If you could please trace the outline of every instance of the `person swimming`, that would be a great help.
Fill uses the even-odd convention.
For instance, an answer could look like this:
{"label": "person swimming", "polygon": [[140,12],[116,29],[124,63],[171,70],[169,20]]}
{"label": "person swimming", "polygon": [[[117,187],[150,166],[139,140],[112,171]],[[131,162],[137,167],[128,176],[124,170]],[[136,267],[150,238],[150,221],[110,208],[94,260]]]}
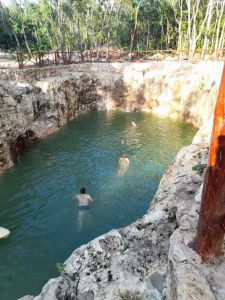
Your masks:
{"label": "person swimming", "polygon": [[133,127],[136,127],[137,125],[133,120],[132,123],[131,123]]}
{"label": "person swimming", "polygon": [[78,206],[80,210],[84,210],[89,208],[89,203],[90,201],[94,201],[90,195],[86,193],[86,190],[83,186],[80,190],[80,194],[78,194],[73,198],[76,198],[79,202],[79,206]]}
{"label": "person swimming", "polygon": [[129,162],[130,164],[128,157],[127,159],[126,153],[122,153],[122,155],[119,160],[119,163],[118,176],[123,176],[126,171],[127,171],[129,167]]}
{"label": "person swimming", "polygon": [[78,210],[78,229],[81,229],[83,224],[84,218],[86,214],[85,210],[89,210],[90,207],[89,204],[90,201],[94,201],[92,197],[88,193],[87,195],[86,190],[83,186],[80,190],[80,194],[78,194],[73,198],[75,198],[79,201]]}

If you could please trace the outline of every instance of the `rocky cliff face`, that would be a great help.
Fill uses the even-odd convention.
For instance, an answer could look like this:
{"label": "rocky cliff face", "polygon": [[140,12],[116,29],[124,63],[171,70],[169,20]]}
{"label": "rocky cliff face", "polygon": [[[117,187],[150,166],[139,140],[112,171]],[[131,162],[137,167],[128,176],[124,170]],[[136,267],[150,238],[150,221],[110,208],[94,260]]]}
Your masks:
{"label": "rocky cliff face", "polygon": [[[142,109],[188,120],[201,127],[192,144],[180,151],[172,164],[163,177],[149,210],[143,218],[122,229],[112,231],[75,250],[64,264],[64,270],[60,277],[50,280],[44,287],[40,295],[36,297],[26,295],[23,299],[45,300],[62,299],[86,300],[165,299],[224,299],[225,295],[224,281],[225,265],[223,259],[217,259],[210,264],[202,264],[201,259],[188,245],[194,239],[196,228],[203,175],[192,170],[193,166],[207,161],[209,137],[212,116],[222,69],[222,65],[218,63],[182,64],[177,63],[173,64],[164,62],[153,64],[112,64],[68,66],[69,68],[41,70],[38,75],[34,71],[10,74],[5,74],[10,78],[30,82],[25,84],[5,83],[1,85],[1,133],[1,150],[0,159],[4,158],[6,167],[12,164],[13,153],[23,144],[29,143],[56,130],[80,112],[93,109]],[[47,73],[51,78],[43,79]]]}
{"label": "rocky cliff face", "polygon": [[23,70],[4,69],[0,70],[0,172],[10,167],[29,144],[54,132],[79,113],[90,110],[121,109],[128,110],[139,109],[183,119],[191,122],[198,127],[207,121],[212,114],[222,70],[222,64],[217,62],[205,62],[194,64],[186,62],[155,62],[153,63],[128,63],[122,64],[118,63],[112,64],[105,63],[97,64],[86,64]]}
{"label": "rocky cliff face", "polygon": [[16,161],[18,156],[24,152],[29,145],[41,138],[45,137],[49,134],[57,130],[79,113],[89,110],[96,110],[99,97],[96,91],[97,80],[84,75],[77,78],[74,76],[70,78],[59,79],[55,82],[48,82],[47,92],[45,89],[45,82],[39,83],[41,88],[36,84],[0,81],[0,168],[0,172],[10,167]]}

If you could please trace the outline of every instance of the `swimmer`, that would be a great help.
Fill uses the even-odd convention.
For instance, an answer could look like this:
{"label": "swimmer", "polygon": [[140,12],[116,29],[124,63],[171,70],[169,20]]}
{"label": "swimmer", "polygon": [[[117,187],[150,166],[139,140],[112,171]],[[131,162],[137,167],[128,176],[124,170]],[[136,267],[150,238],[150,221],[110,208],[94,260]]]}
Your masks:
{"label": "swimmer", "polygon": [[79,205],[78,207],[79,211],[78,216],[78,227],[80,230],[82,226],[85,213],[85,211],[89,209],[89,203],[90,201],[94,201],[90,195],[86,193],[86,191],[84,187],[80,189],[80,194],[77,195],[73,198],[75,198],[79,201]]}
{"label": "swimmer", "polygon": [[133,121],[132,122],[132,126],[135,127],[138,125]]}
{"label": "swimmer", "polygon": [[80,194],[76,195],[74,198],[76,198],[79,202],[79,208],[80,210],[84,210],[89,208],[89,201],[94,201],[90,195],[86,193],[86,191],[84,187],[80,189]]}
{"label": "swimmer", "polygon": [[129,167],[129,163],[130,163],[128,158],[126,157],[126,153],[122,153],[122,155],[120,159],[119,160],[119,165],[118,176],[123,176],[126,171],[127,171]]}

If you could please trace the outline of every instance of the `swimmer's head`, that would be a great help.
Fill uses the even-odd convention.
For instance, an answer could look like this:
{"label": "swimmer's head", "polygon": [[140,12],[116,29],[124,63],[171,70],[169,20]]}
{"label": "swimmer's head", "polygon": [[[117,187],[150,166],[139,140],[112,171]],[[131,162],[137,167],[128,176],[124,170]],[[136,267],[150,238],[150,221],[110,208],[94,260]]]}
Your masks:
{"label": "swimmer's head", "polygon": [[126,158],[126,153],[123,152],[122,154],[122,158]]}
{"label": "swimmer's head", "polygon": [[85,188],[84,187],[80,189],[80,193],[83,194],[87,193],[86,192]]}

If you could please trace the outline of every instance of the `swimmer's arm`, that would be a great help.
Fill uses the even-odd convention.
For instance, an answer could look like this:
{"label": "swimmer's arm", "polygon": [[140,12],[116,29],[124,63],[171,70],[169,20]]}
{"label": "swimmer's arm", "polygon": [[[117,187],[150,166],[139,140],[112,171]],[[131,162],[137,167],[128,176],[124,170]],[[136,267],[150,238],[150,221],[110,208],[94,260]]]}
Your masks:
{"label": "swimmer's arm", "polygon": [[78,200],[79,200],[79,195],[77,195],[79,194],[75,195],[74,194],[73,199]]}
{"label": "swimmer's arm", "polygon": [[90,196],[92,195],[88,194],[88,197],[90,201],[94,201],[94,199]]}

